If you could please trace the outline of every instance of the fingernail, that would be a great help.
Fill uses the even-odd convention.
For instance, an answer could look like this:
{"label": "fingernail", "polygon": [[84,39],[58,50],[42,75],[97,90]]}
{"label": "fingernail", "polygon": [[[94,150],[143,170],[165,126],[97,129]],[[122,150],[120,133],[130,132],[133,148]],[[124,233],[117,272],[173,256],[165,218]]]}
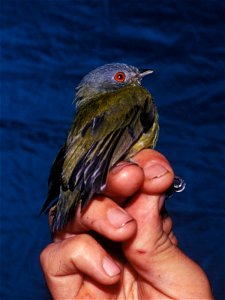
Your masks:
{"label": "fingernail", "polygon": [[115,264],[111,258],[106,256],[106,257],[103,258],[102,264],[103,268],[108,276],[112,277],[117,275],[121,272],[119,267]]}
{"label": "fingernail", "polygon": [[169,173],[169,171],[163,166],[159,164],[151,164],[153,165],[146,166],[144,169],[145,176],[149,179],[151,179],[158,178],[163,176],[167,173]]}
{"label": "fingernail", "polygon": [[134,162],[127,161],[123,161],[119,163],[114,167],[112,168],[111,172],[112,174],[116,174],[120,172],[124,167],[132,165],[138,165]]}
{"label": "fingernail", "polygon": [[117,208],[112,208],[108,210],[107,215],[109,221],[114,227],[119,228],[124,226],[128,223],[134,220],[133,219],[133,218],[126,213],[126,212],[121,209]]}

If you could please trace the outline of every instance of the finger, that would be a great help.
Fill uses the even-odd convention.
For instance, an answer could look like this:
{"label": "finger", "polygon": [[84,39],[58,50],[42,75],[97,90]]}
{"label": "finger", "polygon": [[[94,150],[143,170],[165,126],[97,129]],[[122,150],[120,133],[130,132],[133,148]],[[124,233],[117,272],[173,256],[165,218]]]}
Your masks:
{"label": "finger", "polygon": [[[164,194],[173,181],[174,174],[170,165],[163,155],[153,150],[145,150],[141,153],[137,154],[134,159],[143,169],[145,174],[145,180],[141,190],[126,207],[126,211],[137,221],[137,232],[135,236],[123,244],[125,254],[130,262],[131,262],[138,272],[140,271],[148,274],[150,261],[160,252],[171,247],[172,244],[168,236],[167,232],[164,231],[162,218],[160,212],[164,204],[165,198]],[[165,222],[165,229],[169,231],[169,223]]]}
{"label": "finger", "polygon": [[157,262],[158,257],[165,257],[170,250],[173,245],[167,234],[163,229],[163,221],[160,215],[160,198],[163,196],[157,195],[148,195],[140,192],[126,208],[130,215],[137,220],[137,231],[134,237],[123,243],[123,247],[124,253],[127,259],[138,273],[146,280],[150,281],[152,275],[150,271],[155,269],[157,265],[156,260]]}
{"label": "finger", "polygon": [[[146,149],[141,151],[133,157],[131,162],[121,162],[113,168],[111,170],[108,176],[106,190],[105,188],[104,194],[112,198],[121,204],[127,198],[133,195],[142,187],[143,192],[152,194],[157,193],[161,193],[165,191],[170,187],[173,182],[174,174],[171,166],[168,161],[163,155],[156,151],[151,149]],[[162,182],[161,177],[165,177]]]}
{"label": "finger", "polygon": [[162,221],[163,230],[168,236],[172,230],[172,220],[168,215],[165,219],[164,217]]}
{"label": "finger", "polygon": [[172,185],[174,177],[174,173],[172,168],[167,159],[163,155],[156,151],[151,149],[146,149],[138,153],[133,159],[139,166],[143,168],[145,178],[144,182],[142,186],[142,192],[149,194],[159,194],[163,193]]}
{"label": "finger", "polygon": [[[160,196],[140,193],[128,204],[127,209],[130,214],[137,220],[137,234],[129,240],[123,243],[123,249],[128,261],[133,267],[145,283],[147,288],[152,286],[158,291],[166,295],[171,299],[179,298],[192,299],[198,295],[198,299],[208,298],[212,298],[207,279],[198,265],[191,260],[175,246],[176,243],[172,236],[172,231],[168,236],[163,229],[162,219],[160,215],[159,202],[160,204]],[[193,283],[197,280],[198,284],[193,292]],[[166,230],[169,228],[168,224],[165,224]],[[202,282],[198,283],[198,278]]]}
{"label": "finger", "polygon": [[[162,228],[163,230],[166,234],[170,240],[172,244],[176,245],[176,246],[178,245],[178,241],[176,237],[173,232],[172,227],[173,229],[173,223],[171,217],[169,216],[167,211],[165,207],[165,196],[161,196],[159,200],[159,207],[160,213],[162,220]],[[163,210],[163,214],[162,212]]]}
{"label": "finger", "polygon": [[104,192],[105,195],[108,196],[119,203],[122,204],[125,199],[131,196],[137,192],[140,188],[142,185],[144,181],[144,173],[142,168],[135,163],[130,162],[126,161],[122,161],[114,167],[111,170],[108,175],[106,188]]}
{"label": "finger", "polygon": [[61,231],[56,232],[54,235],[54,241],[58,241],[71,236],[72,235],[82,232],[86,232],[91,230],[96,232],[111,240],[116,241],[123,241],[129,238],[136,233],[136,222],[131,215],[122,208],[108,197],[100,196],[95,196],[85,212],[81,213],[80,209],[78,208],[75,218]]}
{"label": "finger", "polygon": [[91,236],[84,234],[83,235],[75,236],[58,243],[54,243],[45,248],[40,257],[42,268],[50,291],[54,299],[73,299],[78,293],[81,287],[83,280],[83,274],[88,276],[99,283],[106,285],[110,285],[115,283],[120,279],[121,268]]}
{"label": "finger", "polygon": [[176,237],[177,236],[175,236],[173,231],[171,231],[168,237],[169,237],[170,240],[173,245],[178,246],[178,241]]}
{"label": "finger", "polygon": [[140,193],[135,196],[131,202],[126,205],[126,211],[136,220],[137,224],[137,230],[136,235],[123,244],[128,248],[128,250],[132,255],[136,252],[148,252],[154,251],[157,245],[159,237],[164,233],[163,228],[163,224],[162,219],[160,215],[160,199],[165,196],[155,195],[149,195],[142,193]]}
{"label": "finger", "polygon": [[[146,191],[149,192],[155,193],[157,187],[157,192],[162,192],[166,190],[171,183],[173,178],[173,173],[169,164],[165,158],[157,152],[152,150],[144,150],[134,157],[141,166],[132,163],[124,162],[118,165],[110,172],[107,184],[106,193],[110,194],[124,201],[124,197],[126,194],[126,197],[131,195],[143,186]],[[86,210],[82,213],[80,213],[80,208],[78,208],[75,218],[65,227],[63,231],[57,232],[54,236],[56,241],[68,237],[72,234],[93,230],[114,241],[122,241],[128,239],[131,235],[135,233],[136,227],[135,222],[129,214],[123,210],[107,197],[101,196],[95,196]],[[150,180],[148,177],[144,180],[142,167],[146,167],[147,163],[147,169],[146,174],[152,178]],[[162,167],[155,168],[155,165],[160,166],[160,163],[169,169],[163,174],[161,174]],[[153,160],[153,164],[149,165]]]}
{"label": "finger", "polygon": [[[55,232],[53,238],[55,242],[70,237],[75,234],[88,231],[93,230],[110,239],[116,241],[120,241],[125,240],[135,233],[136,227],[135,221],[133,219],[127,212],[119,207],[115,202],[104,196],[94,196],[90,204],[82,214],[79,206],[73,219],[63,230]],[[111,196],[116,202],[122,205],[126,198],[134,194],[140,187],[143,183],[144,179],[144,174],[142,169],[137,164],[126,162],[121,162],[111,170],[108,177],[106,189],[104,193]],[[52,219],[52,213],[53,209],[51,209],[49,215],[49,222],[51,225]]]}
{"label": "finger", "polygon": [[171,217],[167,216],[168,217],[163,218],[162,222],[163,230],[166,234],[170,240],[172,244],[176,245],[176,246],[178,245],[178,241],[172,229],[173,227],[173,223]]}

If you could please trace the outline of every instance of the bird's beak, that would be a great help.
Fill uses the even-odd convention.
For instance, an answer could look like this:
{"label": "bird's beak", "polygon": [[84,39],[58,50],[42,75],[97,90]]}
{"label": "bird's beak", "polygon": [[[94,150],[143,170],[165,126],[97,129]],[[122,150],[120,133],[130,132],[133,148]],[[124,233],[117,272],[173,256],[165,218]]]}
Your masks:
{"label": "bird's beak", "polygon": [[153,73],[154,71],[153,70],[143,69],[139,71],[141,72],[140,73],[138,77],[140,78],[138,79],[141,79],[145,76]]}
{"label": "bird's beak", "polygon": [[136,84],[140,84],[139,85],[141,84],[141,80],[144,79],[142,78],[148,75],[153,73],[154,72],[153,70],[145,69],[140,69],[138,74],[137,74],[130,80]]}

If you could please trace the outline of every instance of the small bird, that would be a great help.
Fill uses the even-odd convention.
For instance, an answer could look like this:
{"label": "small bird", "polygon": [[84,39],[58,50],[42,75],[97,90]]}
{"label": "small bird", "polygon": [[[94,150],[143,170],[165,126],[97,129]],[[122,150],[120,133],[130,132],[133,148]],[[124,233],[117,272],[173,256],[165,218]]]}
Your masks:
{"label": "small bird", "polygon": [[121,63],[110,63],[102,66],[90,72],[83,78],[78,86],[75,99],[76,105],[76,115],[65,143],[59,152],[53,164],[48,181],[49,187],[47,198],[42,208],[41,212],[48,212],[49,208],[54,206],[52,223],[50,228],[52,232],[62,229],[71,219],[74,215],[75,211],[80,203],[81,212],[87,207],[94,194],[100,194],[104,191],[106,184],[108,171],[120,160],[130,160],[136,153],[145,148],[154,148],[158,137],[159,130],[157,109],[154,101],[148,90],[141,85],[142,78],[152,73],[152,70],[140,70],[136,67]]}

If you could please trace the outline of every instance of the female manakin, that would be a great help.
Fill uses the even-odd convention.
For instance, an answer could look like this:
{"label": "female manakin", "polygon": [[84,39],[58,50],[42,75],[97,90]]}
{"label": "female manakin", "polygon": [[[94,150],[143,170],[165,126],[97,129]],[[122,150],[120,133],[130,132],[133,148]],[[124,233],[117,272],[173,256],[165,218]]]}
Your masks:
{"label": "female manakin", "polygon": [[53,164],[48,181],[49,187],[47,199],[42,208],[41,212],[47,211],[54,205],[52,222],[51,227],[52,232],[62,229],[71,219],[74,215],[76,208],[80,204],[82,211],[86,208],[94,194],[99,194],[103,192],[106,184],[108,170],[119,161],[129,159],[139,151],[145,148],[153,148],[156,144],[159,128],[157,110],[151,94],[140,84],[143,77],[152,73],[154,71],[148,70],[142,71],[135,67],[126,64],[118,63],[113,63],[104,65],[88,73],[81,81],[77,88],[76,99],[76,116],[68,135],[66,142],[59,152]]}

